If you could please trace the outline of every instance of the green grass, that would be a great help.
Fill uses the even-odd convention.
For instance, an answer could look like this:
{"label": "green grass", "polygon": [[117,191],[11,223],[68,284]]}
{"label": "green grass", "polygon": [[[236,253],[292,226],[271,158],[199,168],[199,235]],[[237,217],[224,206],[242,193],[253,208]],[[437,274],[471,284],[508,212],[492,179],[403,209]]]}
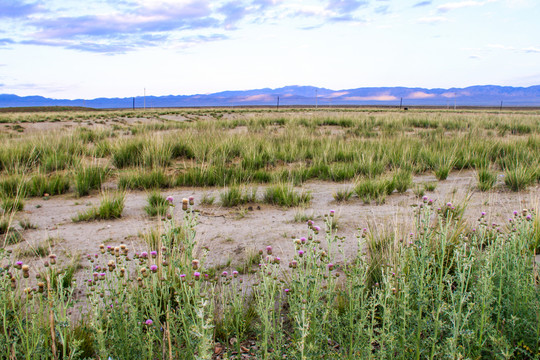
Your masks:
{"label": "green grass", "polygon": [[480,191],[486,192],[492,189],[496,183],[497,178],[497,174],[489,169],[487,168],[480,168],[477,172],[478,187]]}
{"label": "green grass", "polygon": [[378,204],[384,203],[388,195],[392,194],[395,188],[394,180],[386,179],[374,180],[369,178],[357,180],[355,186],[354,191],[359,198],[363,200],[364,203],[368,204],[374,201]]}
{"label": "green grass", "polygon": [[74,186],[76,195],[80,197],[85,196],[89,194],[91,190],[100,190],[103,182],[107,178],[109,171],[108,169],[103,167],[97,166],[80,166],[76,171],[74,177]]}
{"label": "green grass", "polygon": [[346,188],[337,190],[333,193],[333,197],[335,201],[340,202],[345,202],[349,201],[354,194],[354,190],[350,188]]}
{"label": "green grass", "polygon": [[151,217],[156,216],[162,216],[166,214],[169,207],[169,203],[166,198],[158,191],[154,190],[148,194],[147,201],[148,204],[144,207],[145,212]]}
{"label": "green grass", "polygon": [[7,213],[22,211],[24,207],[24,201],[25,200],[20,197],[14,197],[2,196],[0,205],[6,214]]}
{"label": "green grass", "polygon": [[64,194],[68,192],[70,188],[70,179],[67,175],[59,174],[54,174],[49,176],[38,174],[31,177],[27,183],[28,193],[29,196],[35,196],[39,197],[48,194],[51,196]]}
{"label": "green grass", "polygon": [[89,221],[96,220],[108,220],[121,218],[124,207],[126,194],[123,192],[116,193],[103,193],[101,199],[99,207],[94,207],[85,212],[79,213],[74,217],[72,218],[73,222]]}
{"label": "green grass", "polygon": [[399,169],[393,176],[393,184],[398,192],[398,193],[402,193],[406,192],[409,188],[411,188],[413,181],[412,173],[410,171],[402,169]]}
{"label": "green grass", "polygon": [[307,192],[299,192],[295,190],[291,185],[285,184],[278,184],[266,188],[263,199],[263,202],[273,205],[288,207],[293,207],[305,204],[308,204],[311,200],[311,193]]}
{"label": "green grass", "polygon": [[236,186],[232,186],[225,190],[220,193],[220,201],[222,206],[227,207],[232,207],[249,203],[253,203],[257,202],[257,188],[243,188]]}
{"label": "green grass", "polygon": [[523,164],[516,164],[515,166],[506,169],[504,173],[504,182],[512,191],[516,192],[524,190],[533,183],[535,177],[534,170]]}
{"label": "green grass", "polygon": [[160,188],[163,189],[171,186],[171,180],[162,169],[155,169],[150,171],[139,169],[138,170],[122,174],[120,176],[118,183],[119,189],[144,190],[148,190]]}

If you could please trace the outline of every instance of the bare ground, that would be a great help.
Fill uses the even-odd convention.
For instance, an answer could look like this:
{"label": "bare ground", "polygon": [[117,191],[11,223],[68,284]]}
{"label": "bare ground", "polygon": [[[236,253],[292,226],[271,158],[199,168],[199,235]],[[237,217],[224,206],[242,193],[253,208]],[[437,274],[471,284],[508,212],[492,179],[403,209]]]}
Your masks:
{"label": "bare ground", "polygon": [[[309,182],[302,187],[313,194],[313,199],[308,207],[287,209],[263,204],[255,204],[234,208],[225,208],[218,205],[202,206],[197,203],[205,193],[214,195],[219,204],[219,189],[177,188],[163,192],[165,196],[172,195],[177,205],[183,197],[195,196],[198,215],[197,237],[199,248],[207,245],[210,249],[207,260],[207,266],[224,265],[230,262],[233,266],[241,263],[249,250],[264,249],[268,244],[273,246],[275,255],[280,256],[286,265],[293,252],[292,238],[301,237],[307,233],[305,221],[295,221],[295,217],[311,218],[323,228],[324,215],[334,209],[338,220],[338,235],[345,237],[343,245],[344,253],[356,252],[358,247],[356,237],[358,230],[367,227],[381,231],[398,229],[398,233],[405,234],[413,230],[413,208],[422,201],[410,190],[403,194],[393,193],[383,205],[365,204],[358,198],[352,198],[349,202],[337,203],[332,197],[338,188],[352,187],[352,183]],[[93,254],[98,252],[100,244],[115,245],[125,243],[133,251],[149,250],[141,238],[142,233],[160,225],[161,220],[148,217],[143,209],[147,201],[147,192],[129,192],[126,196],[125,208],[121,219],[107,221],[73,222],[72,217],[94,205],[99,205],[99,194],[76,199],[73,195],[58,196],[48,199],[36,198],[28,200],[23,211],[17,214],[15,223],[24,219],[35,225],[36,229],[20,230],[25,240],[9,247],[17,254],[26,249],[35,248],[41,244],[51,244],[51,250],[61,259],[74,254]],[[476,177],[473,171],[453,172],[447,180],[437,182],[433,175],[415,176],[414,183],[436,182],[436,190],[425,195],[442,205],[449,201],[455,204],[467,203],[465,216],[472,228],[483,210],[488,214],[490,223],[506,224],[513,211],[531,207],[538,208],[540,188],[537,184],[526,192],[514,193],[503,188],[501,178],[495,190],[485,193],[476,190]],[[42,260],[35,258],[21,259],[33,266],[41,266]],[[174,209],[175,218],[181,218],[182,212],[180,206]],[[264,189],[261,185],[258,190],[260,197]]]}

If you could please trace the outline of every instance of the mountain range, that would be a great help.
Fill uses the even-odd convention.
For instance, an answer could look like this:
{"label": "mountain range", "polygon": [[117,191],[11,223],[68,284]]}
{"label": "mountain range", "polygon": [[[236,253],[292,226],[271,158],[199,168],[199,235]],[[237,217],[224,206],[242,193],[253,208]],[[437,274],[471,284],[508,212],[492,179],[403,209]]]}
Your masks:
{"label": "mountain range", "polygon": [[226,91],[210,94],[154,96],[115,98],[75,99],[77,100],[47,98],[40,96],[19,96],[11,94],[0,94],[0,107],[59,106],[82,106],[92,108],[130,108],[222,106],[253,106],[257,105],[270,106],[282,105],[287,106],[294,105],[319,106],[354,105],[419,106],[464,106],[515,107],[519,106],[540,107],[540,85],[527,87],[518,87],[486,85],[461,88],[434,89],[403,87],[366,87],[353,89],[337,90],[307,86],[290,86],[274,89],[267,88],[237,91]]}

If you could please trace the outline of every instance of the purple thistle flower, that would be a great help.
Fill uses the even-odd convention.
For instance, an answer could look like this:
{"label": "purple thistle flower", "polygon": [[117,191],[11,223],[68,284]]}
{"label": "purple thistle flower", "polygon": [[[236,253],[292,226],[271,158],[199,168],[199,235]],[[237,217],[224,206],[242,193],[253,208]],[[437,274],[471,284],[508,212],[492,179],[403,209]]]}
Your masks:
{"label": "purple thistle flower", "polygon": [[141,257],[145,259],[148,258],[148,253],[145,251],[141,253],[140,256]]}
{"label": "purple thistle flower", "polygon": [[328,268],[331,272],[333,270],[334,266],[334,264],[330,263],[328,264]]}
{"label": "purple thistle flower", "polygon": [[305,244],[306,242],[306,238],[305,237],[301,237],[300,240],[302,244]]}
{"label": "purple thistle flower", "polygon": [[532,218],[532,217],[529,213],[526,217],[526,220],[530,221]]}
{"label": "purple thistle flower", "polygon": [[233,271],[233,273],[232,273],[235,278],[238,276],[239,272],[237,271]]}
{"label": "purple thistle flower", "polygon": [[194,276],[196,280],[199,280],[201,275],[199,272],[194,272]]}
{"label": "purple thistle flower", "polygon": [[151,251],[150,253],[152,258],[156,258],[157,256],[157,251]]}
{"label": "purple thistle flower", "polygon": [[272,253],[272,248],[271,246],[267,246],[266,249],[268,255],[271,255]]}
{"label": "purple thistle flower", "polygon": [[168,201],[171,206],[173,202],[173,198],[172,196],[168,196],[166,199],[167,203]]}
{"label": "purple thistle flower", "polygon": [[302,257],[303,257],[303,256],[305,252],[303,250],[299,250],[298,253],[299,256]]}
{"label": "purple thistle flower", "polygon": [[287,295],[290,291],[290,289],[286,288],[288,289],[284,289],[284,291]]}
{"label": "purple thistle flower", "polygon": [[150,269],[153,273],[156,273],[158,269],[158,266],[156,265],[152,265],[151,264]]}
{"label": "purple thistle flower", "polygon": [[145,322],[145,323],[147,326],[151,326],[153,324],[153,320],[149,319],[148,318]]}
{"label": "purple thistle flower", "polygon": [[224,277],[227,277],[228,276],[228,272],[227,271],[223,271],[221,275]]}

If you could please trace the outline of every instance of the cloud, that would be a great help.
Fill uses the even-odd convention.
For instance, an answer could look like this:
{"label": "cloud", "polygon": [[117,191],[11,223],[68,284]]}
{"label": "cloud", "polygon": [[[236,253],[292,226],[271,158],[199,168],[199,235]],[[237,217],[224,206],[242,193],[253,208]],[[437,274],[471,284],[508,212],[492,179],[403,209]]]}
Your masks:
{"label": "cloud", "polygon": [[14,44],[15,42],[15,41],[9,38],[0,38],[0,46],[8,45],[10,44]]}
{"label": "cloud", "polygon": [[36,3],[23,3],[19,1],[13,0],[2,0],[0,3],[0,18],[19,18],[28,16],[35,13],[43,11],[43,9],[40,4]]}
{"label": "cloud", "polygon": [[427,6],[432,4],[432,1],[423,1],[419,2],[413,5],[413,7],[420,7]]}
{"label": "cloud", "polygon": [[385,6],[380,6],[374,9],[375,13],[382,14],[387,14],[391,11],[389,11],[389,6],[387,5],[383,5]]}
{"label": "cloud", "polygon": [[479,59],[483,58],[479,55],[473,54],[468,57],[471,59]]}
{"label": "cloud", "polygon": [[408,99],[426,99],[435,97],[437,95],[419,91],[411,93],[405,98]]}
{"label": "cloud", "polygon": [[540,47],[526,47],[528,48],[524,48],[521,50],[527,53],[540,53]]}
{"label": "cloud", "polygon": [[386,94],[379,94],[381,95],[365,96],[356,96],[346,97],[342,100],[349,101],[394,101],[398,99],[398,98],[392,95]]}
{"label": "cloud", "polygon": [[431,17],[425,17],[419,18],[417,19],[417,23],[424,24],[436,24],[448,21],[448,19],[444,17],[440,16],[433,16]]}
{"label": "cloud", "polygon": [[325,10],[331,14],[328,18],[328,20],[338,22],[351,21],[362,21],[361,19],[354,17],[353,13],[360,8],[368,5],[368,1],[352,0],[329,0]]}
{"label": "cloud", "polygon": [[225,16],[224,25],[226,29],[236,29],[236,23],[243,19],[247,15],[248,11],[241,3],[235,2],[229,2],[219,8],[220,13]]}
{"label": "cloud", "polygon": [[493,2],[493,0],[487,0],[485,1],[465,1],[453,2],[444,4],[437,7],[438,12],[446,12],[462,8],[483,6],[489,3]]}

